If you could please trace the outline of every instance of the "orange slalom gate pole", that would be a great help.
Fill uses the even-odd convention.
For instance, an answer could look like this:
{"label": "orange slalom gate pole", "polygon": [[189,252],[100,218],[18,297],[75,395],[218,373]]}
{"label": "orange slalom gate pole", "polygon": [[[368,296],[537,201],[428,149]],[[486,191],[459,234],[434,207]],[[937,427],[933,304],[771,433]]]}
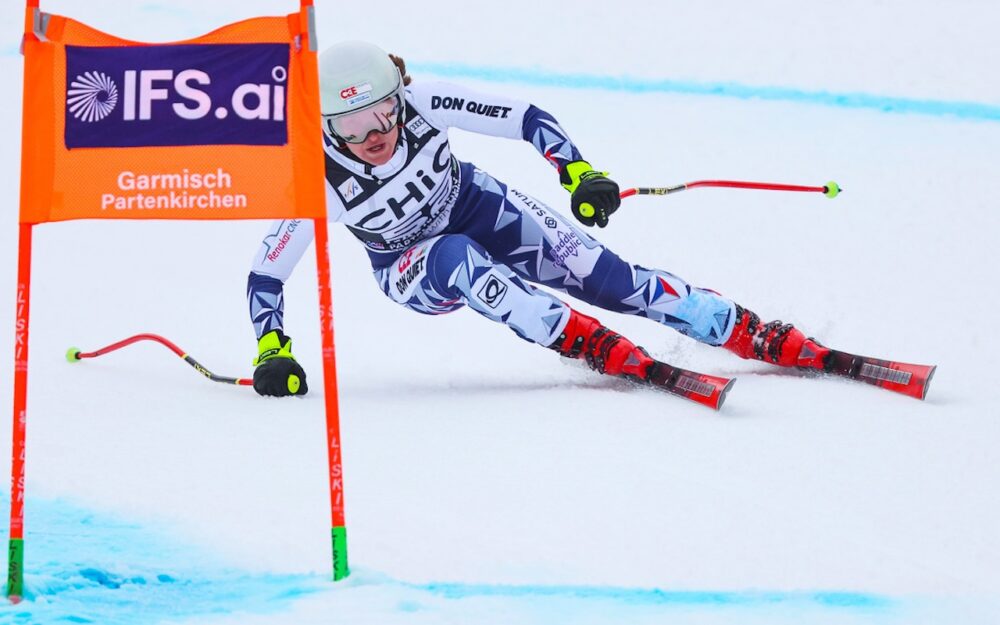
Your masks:
{"label": "orange slalom gate pole", "polygon": [[333,568],[333,580],[337,581],[349,576],[343,492],[343,478],[336,369],[334,332],[328,244],[328,225],[326,219],[315,219],[315,242],[317,262],[325,401],[331,506],[331,529]]}
{"label": "orange slalom gate pole", "polygon": [[8,576],[6,594],[10,602],[17,603],[23,598],[24,548],[25,457],[26,445],[26,414],[31,259],[32,224],[20,224],[19,233],[18,281],[17,290],[14,357],[15,355],[13,413],[12,460],[10,514],[10,526],[8,556]]}
{"label": "orange slalom gate pole", "polygon": [[[10,492],[10,516],[8,558],[8,574],[6,595],[11,603],[19,603],[23,596],[24,574],[24,525],[27,379],[32,227],[31,223],[20,223],[19,227],[18,266],[14,354],[15,360],[14,378],[11,487]],[[24,38],[34,40],[34,15],[39,6],[39,0],[26,0],[24,18]],[[22,155],[28,142],[24,119],[22,119]]]}

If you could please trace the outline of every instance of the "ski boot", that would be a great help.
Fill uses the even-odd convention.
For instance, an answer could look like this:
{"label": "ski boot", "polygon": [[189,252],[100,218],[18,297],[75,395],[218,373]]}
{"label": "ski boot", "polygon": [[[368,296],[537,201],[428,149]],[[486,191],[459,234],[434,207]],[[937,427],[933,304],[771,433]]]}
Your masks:
{"label": "ski boot", "polygon": [[591,368],[600,373],[644,382],[648,380],[651,369],[655,362],[644,349],[635,345],[626,338],[612,331],[593,318],[571,309],[570,318],[564,330],[550,347],[564,357],[584,359]]}
{"label": "ski boot", "polygon": [[592,369],[600,373],[624,378],[640,385],[664,391],[717,410],[721,408],[728,392],[733,386],[735,379],[713,376],[677,367],[654,359],[642,348],[604,326],[597,320],[571,309],[571,316],[563,332],[551,347],[561,355],[570,358],[583,358]]}
{"label": "ski boot", "polygon": [[762,323],[758,315],[736,304],[736,324],[729,339],[722,347],[745,359],[755,359],[785,367],[824,370],[827,357],[831,351],[810,338],[806,338],[803,333],[790,324],[783,324],[780,320],[767,323]]}
{"label": "ski boot", "polygon": [[867,357],[828,348],[805,336],[791,325],[778,321],[762,324],[756,314],[737,305],[737,316],[736,325],[730,338],[723,347],[743,358],[760,360],[785,367],[797,367],[804,370],[852,379],[920,399],[924,399],[937,367]]}

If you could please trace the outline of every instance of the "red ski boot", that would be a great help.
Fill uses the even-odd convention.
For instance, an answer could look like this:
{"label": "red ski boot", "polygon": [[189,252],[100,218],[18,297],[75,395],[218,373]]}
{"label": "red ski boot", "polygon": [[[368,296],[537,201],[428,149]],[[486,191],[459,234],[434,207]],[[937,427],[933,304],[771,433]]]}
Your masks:
{"label": "red ski boot", "polygon": [[600,373],[646,381],[655,362],[642,348],[636,346],[626,338],[610,330],[595,319],[571,309],[570,318],[564,330],[551,347],[563,356],[570,358],[583,358],[591,368]]}
{"label": "red ski boot", "polygon": [[796,367],[818,369],[822,370],[830,350],[811,339],[807,338],[794,326],[777,321],[763,324],[757,314],[738,305],[736,323],[730,338],[722,347],[745,359],[755,359],[785,367]]}
{"label": "red ski boot", "polygon": [[756,314],[737,305],[736,325],[730,338],[722,347],[744,358],[760,360],[781,366],[823,371],[827,374],[856,380],[924,400],[936,367],[866,357],[828,348],[805,336],[791,325],[776,321],[763,325]]}
{"label": "red ski boot", "polygon": [[626,378],[634,382],[649,386],[718,410],[722,405],[735,380],[703,374],[673,366],[654,359],[642,348],[604,326],[597,320],[571,309],[570,318],[563,332],[551,347],[565,357],[585,359],[589,366],[600,373]]}

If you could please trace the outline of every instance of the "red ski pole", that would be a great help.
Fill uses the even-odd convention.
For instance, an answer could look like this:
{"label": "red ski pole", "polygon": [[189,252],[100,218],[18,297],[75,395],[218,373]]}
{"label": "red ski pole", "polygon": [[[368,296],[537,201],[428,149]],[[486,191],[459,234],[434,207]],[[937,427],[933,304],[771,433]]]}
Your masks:
{"label": "red ski pole", "polygon": [[808,186],[726,180],[702,180],[669,187],[653,188],[632,188],[624,190],[619,194],[622,199],[636,195],[665,195],[699,187],[717,187],[781,191],[808,192],[822,193],[831,199],[835,197],[842,191],[836,182],[831,181],[823,186]]}
{"label": "red ski pole", "polygon": [[122,348],[143,340],[148,340],[160,343],[165,346],[203,375],[212,381],[243,386],[252,386],[253,379],[218,376],[207,369],[169,340],[154,334],[139,334],[91,352],[84,352],[74,347],[69,349],[65,355],[68,362],[74,363],[87,358],[94,358]]}

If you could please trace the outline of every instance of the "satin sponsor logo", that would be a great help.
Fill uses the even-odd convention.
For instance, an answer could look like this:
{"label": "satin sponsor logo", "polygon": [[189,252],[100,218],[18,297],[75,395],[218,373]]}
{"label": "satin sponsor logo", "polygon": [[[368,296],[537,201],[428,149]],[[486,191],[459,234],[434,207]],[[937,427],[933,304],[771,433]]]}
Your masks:
{"label": "satin sponsor logo", "polygon": [[90,47],[66,46],[67,81],[65,142],[68,148],[203,145],[284,145],[287,141],[286,111],[289,49],[287,44],[200,45],[188,44],[136,47]]}

